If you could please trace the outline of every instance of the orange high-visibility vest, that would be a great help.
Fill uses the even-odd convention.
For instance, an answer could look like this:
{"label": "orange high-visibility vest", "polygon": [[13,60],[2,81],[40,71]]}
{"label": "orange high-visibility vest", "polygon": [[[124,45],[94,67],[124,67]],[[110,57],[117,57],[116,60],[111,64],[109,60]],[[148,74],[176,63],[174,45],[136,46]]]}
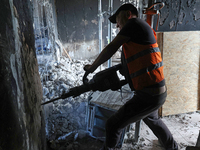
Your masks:
{"label": "orange high-visibility vest", "polygon": [[[123,48],[124,54],[129,72],[130,77],[134,88],[136,90],[140,90],[144,88],[158,83],[164,80],[163,65],[163,64],[160,51],[157,43],[147,45],[143,45],[135,43],[131,41],[127,43],[123,44]],[[154,35],[156,39],[156,36],[155,32],[154,30]]]}

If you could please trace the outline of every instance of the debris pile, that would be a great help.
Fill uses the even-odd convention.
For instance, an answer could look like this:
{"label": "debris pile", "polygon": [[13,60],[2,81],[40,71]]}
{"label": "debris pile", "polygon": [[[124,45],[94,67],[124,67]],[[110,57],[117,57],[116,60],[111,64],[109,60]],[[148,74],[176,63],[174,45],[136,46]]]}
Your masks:
{"label": "debris pile", "polygon": [[[53,62],[51,56],[46,55],[44,56],[38,56],[39,72],[41,80],[43,87],[43,102],[48,101],[53,98],[59,97],[64,92],[68,92],[69,89],[76,86],[82,85],[82,79],[85,72],[82,68],[87,64],[91,64],[93,60],[71,60],[65,57],[61,57],[60,63]],[[86,92],[77,97],[70,97],[65,99],[61,99],[48,104],[44,105],[46,124],[46,132],[48,140],[54,140],[60,137],[73,131],[76,131],[80,129],[86,130],[86,125],[87,119],[86,121],[87,109],[87,99],[90,93],[91,92]],[[90,80],[94,74],[89,74],[88,77]]]}
{"label": "debris pile", "polygon": [[102,147],[103,143],[103,142],[94,138],[93,138],[87,133],[83,130],[81,130],[74,132],[70,132],[70,133],[61,137],[56,140],[52,140],[48,142],[48,146],[49,150],[98,150]]}

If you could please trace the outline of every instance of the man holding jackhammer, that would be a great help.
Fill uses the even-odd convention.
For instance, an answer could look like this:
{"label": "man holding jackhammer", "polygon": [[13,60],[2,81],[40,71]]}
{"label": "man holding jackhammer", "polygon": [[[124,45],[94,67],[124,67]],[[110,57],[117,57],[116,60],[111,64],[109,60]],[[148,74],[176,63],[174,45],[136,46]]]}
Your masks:
{"label": "man holding jackhammer", "polygon": [[156,39],[156,34],[154,30],[144,21],[138,18],[138,12],[136,8],[131,4],[125,4],[118,8],[118,9],[109,19],[112,23],[116,23],[120,31],[110,44],[107,45],[99,55],[92,65],[86,65],[84,68],[86,76],[96,70],[96,68],[111,58],[121,45],[123,46],[122,56],[123,72],[122,74],[125,76],[129,83],[131,90],[135,91],[135,95],[125,104],[112,116],[107,120],[106,125],[106,139],[105,144],[102,149],[105,150],[112,150],[117,149],[116,146],[120,138],[120,134],[123,129],[128,125],[142,119],[148,126],[158,138],[162,145],[168,150],[177,150],[178,146],[169,130],[159,117],[158,114],[158,110],[164,103],[167,97],[167,93],[163,71],[163,64],[160,51]]}

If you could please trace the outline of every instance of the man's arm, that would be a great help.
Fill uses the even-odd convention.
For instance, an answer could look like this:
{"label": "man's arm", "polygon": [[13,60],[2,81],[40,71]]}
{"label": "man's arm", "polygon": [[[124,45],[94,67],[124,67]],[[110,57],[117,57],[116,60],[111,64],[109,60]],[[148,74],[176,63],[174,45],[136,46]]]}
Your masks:
{"label": "man's arm", "polygon": [[112,41],[112,42],[107,45],[102,51],[97,58],[93,63],[92,65],[87,66],[86,65],[84,69],[89,73],[94,72],[97,68],[99,66],[105,62],[112,57],[115,52],[116,54],[116,52],[122,44],[126,43],[130,38],[130,37],[123,36],[121,35],[117,35]]}

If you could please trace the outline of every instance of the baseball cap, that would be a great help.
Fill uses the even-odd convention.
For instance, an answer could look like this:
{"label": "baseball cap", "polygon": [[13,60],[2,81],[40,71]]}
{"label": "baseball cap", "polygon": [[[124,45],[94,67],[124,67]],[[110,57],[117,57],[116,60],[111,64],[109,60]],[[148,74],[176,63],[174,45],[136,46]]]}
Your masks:
{"label": "baseball cap", "polygon": [[113,15],[109,17],[110,22],[115,23],[116,23],[116,17],[120,12],[121,11],[125,10],[129,10],[138,17],[138,12],[136,7],[130,3],[125,3],[127,4],[124,4],[118,8],[118,9]]}

